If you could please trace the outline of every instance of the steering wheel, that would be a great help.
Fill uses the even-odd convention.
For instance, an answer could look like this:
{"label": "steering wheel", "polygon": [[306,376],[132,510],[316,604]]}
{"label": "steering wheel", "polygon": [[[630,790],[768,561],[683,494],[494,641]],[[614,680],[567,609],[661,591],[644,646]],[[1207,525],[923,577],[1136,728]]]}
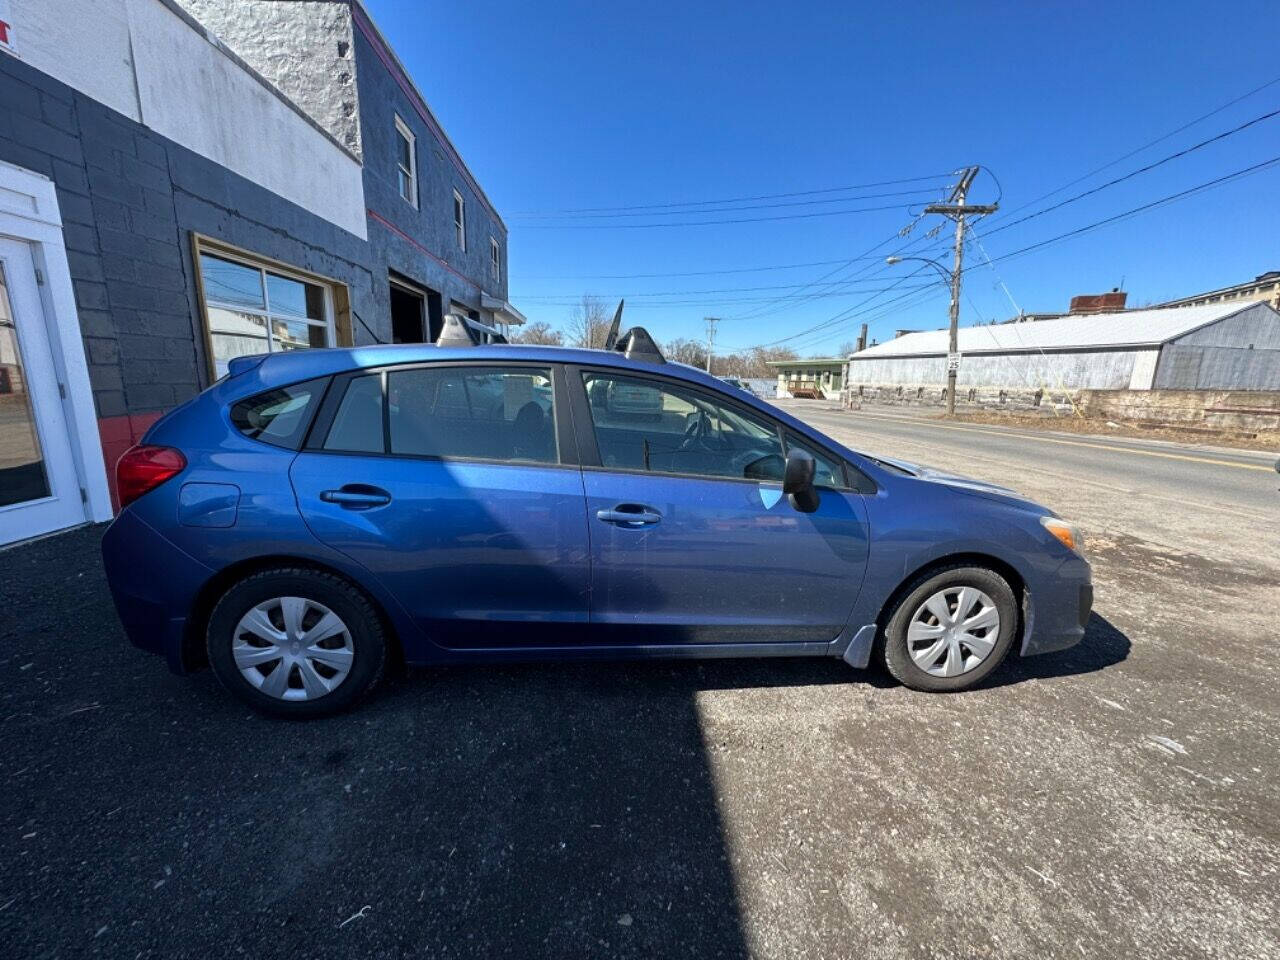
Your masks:
{"label": "steering wheel", "polygon": [[680,452],[686,452],[701,444],[710,425],[710,421],[705,412],[697,411],[689,415],[678,450]]}

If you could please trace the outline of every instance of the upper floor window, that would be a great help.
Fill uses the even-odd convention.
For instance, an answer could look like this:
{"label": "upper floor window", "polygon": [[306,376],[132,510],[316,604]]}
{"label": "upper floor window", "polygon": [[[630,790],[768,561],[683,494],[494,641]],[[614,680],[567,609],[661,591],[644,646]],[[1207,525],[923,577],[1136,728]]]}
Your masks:
{"label": "upper floor window", "polygon": [[395,116],[396,136],[398,191],[402,198],[416,208],[418,204],[416,176],[416,141],[412,132],[399,116]]}
{"label": "upper floor window", "polygon": [[465,204],[462,195],[455,189],[453,193],[454,207],[454,218],[457,244],[459,249],[464,252],[467,250],[465,219]]}
{"label": "upper floor window", "polygon": [[199,258],[206,326],[215,378],[226,373],[228,360],[238,356],[330,346],[334,345],[333,293],[330,287],[303,277],[290,274],[269,264],[259,263],[244,255],[207,251],[201,242]]}
{"label": "upper floor window", "polygon": [[496,238],[490,237],[490,262],[492,279],[496,282],[501,280],[501,268],[500,247]]}

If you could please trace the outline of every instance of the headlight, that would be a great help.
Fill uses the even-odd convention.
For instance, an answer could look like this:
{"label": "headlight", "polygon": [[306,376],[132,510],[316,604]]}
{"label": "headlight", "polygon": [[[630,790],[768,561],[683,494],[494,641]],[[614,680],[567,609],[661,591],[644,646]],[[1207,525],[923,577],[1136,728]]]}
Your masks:
{"label": "headlight", "polygon": [[1084,545],[1083,537],[1074,525],[1054,517],[1044,516],[1039,519],[1044,528],[1049,532],[1065,546],[1078,553],[1082,553]]}

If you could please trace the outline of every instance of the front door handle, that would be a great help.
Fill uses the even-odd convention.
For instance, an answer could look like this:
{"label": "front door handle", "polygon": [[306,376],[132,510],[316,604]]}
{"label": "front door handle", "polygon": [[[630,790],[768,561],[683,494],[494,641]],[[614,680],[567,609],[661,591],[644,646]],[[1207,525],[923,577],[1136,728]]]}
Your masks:
{"label": "front door handle", "polygon": [[322,501],[339,505],[346,509],[359,510],[382,506],[390,503],[392,498],[388,492],[380,488],[363,484],[348,484],[338,489],[322,491],[319,496]]}
{"label": "front door handle", "polygon": [[662,515],[652,508],[641,504],[624,503],[618,505],[611,509],[599,509],[596,514],[598,520],[626,527],[635,528],[656,524],[661,521]]}

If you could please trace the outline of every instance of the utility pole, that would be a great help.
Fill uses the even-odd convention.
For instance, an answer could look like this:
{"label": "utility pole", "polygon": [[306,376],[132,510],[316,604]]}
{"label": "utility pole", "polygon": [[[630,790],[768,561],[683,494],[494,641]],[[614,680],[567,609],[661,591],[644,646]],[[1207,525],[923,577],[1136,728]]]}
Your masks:
{"label": "utility pole", "polygon": [[712,357],[714,349],[714,344],[716,325],[720,320],[720,318],[710,317],[705,317],[707,332],[707,348],[706,371],[709,375],[712,370]]}
{"label": "utility pole", "polygon": [[973,166],[965,169],[947,203],[928,205],[923,212],[941,214],[956,220],[953,269],[951,275],[951,292],[949,330],[949,351],[947,367],[947,416],[954,416],[956,384],[959,363],[958,348],[958,323],[962,273],[965,218],[966,214],[987,214],[995,212],[999,204],[981,205],[966,205],[965,201],[968,188],[979,171],[979,167]]}

